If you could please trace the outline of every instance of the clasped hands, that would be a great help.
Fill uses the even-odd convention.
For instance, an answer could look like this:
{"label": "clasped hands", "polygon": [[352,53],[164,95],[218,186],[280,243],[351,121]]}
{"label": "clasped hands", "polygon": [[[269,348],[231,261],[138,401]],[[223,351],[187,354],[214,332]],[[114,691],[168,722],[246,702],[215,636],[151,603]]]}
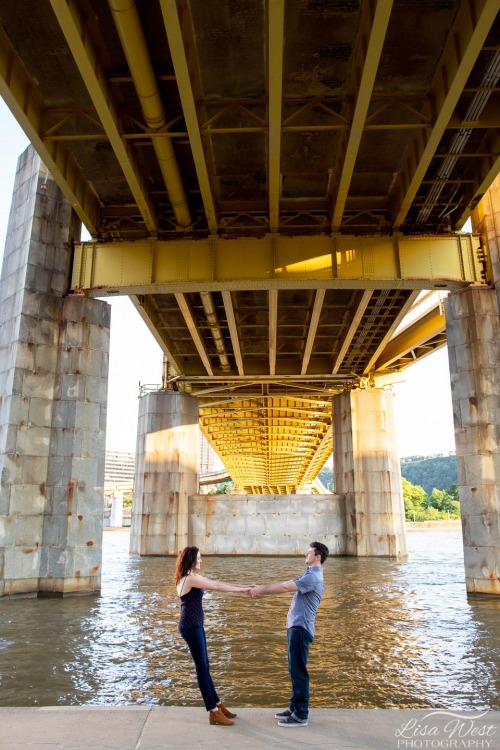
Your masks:
{"label": "clasped hands", "polygon": [[261,592],[260,590],[262,587],[258,585],[253,584],[244,590],[244,591],[252,598],[258,597]]}

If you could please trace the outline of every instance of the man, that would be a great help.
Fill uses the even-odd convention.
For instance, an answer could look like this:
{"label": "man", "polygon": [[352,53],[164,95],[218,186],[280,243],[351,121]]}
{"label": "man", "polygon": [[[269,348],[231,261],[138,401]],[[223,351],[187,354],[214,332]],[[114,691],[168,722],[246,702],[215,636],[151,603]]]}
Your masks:
{"label": "man", "polygon": [[305,560],[308,570],[301,576],[293,580],[273,584],[253,586],[248,593],[253,597],[291,592],[294,592],[287,618],[288,667],[292,686],[292,694],[289,708],[275,715],[280,727],[293,727],[308,726],[309,678],[307,667],[309,647],[314,638],[316,613],[324,590],[324,583],[322,566],[329,553],[328,547],[319,542],[312,542],[307,552]]}

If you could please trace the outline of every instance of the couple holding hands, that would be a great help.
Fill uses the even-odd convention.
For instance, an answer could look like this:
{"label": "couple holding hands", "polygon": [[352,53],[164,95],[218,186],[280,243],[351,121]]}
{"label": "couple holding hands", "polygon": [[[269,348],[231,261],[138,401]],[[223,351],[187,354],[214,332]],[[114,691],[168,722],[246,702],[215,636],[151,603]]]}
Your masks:
{"label": "couple holding hands", "polygon": [[181,604],[179,631],[188,646],[196,668],[197,680],[209,718],[209,723],[227,726],[232,725],[236,714],[230,711],[218,697],[210,673],[203,616],[202,599],[204,590],[221,591],[246,594],[253,598],[284,593],[294,593],[287,618],[288,665],[292,689],[292,693],[289,708],[275,715],[280,727],[293,727],[308,726],[309,678],[307,667],[309,647],[313,640],[316,613],[322,596],[324,585],[322,566],[330,551],[322,542],[311,542],[305,556],[307,571],[297,579],[265,585],[239,585],[209,579],[199,574],[202,560],[199,549],[193,546],[184,548],[179,554],[174,575],[174,581]]}

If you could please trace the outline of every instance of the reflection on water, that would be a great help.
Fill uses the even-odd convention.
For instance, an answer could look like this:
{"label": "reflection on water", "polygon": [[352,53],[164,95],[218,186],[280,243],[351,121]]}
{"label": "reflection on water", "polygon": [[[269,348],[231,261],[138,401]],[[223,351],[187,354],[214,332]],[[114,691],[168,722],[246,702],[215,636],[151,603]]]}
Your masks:
{"label": "reflection on water", "polygon": [[[317,619],[317,634],[310,653],[312,707],[354,708],[365,707],[499,709],[500,657],[500,601],[468,602],[465,591],[460,530],[430,530],[409,532],[410,560],[332,558],[325,565],[325,592]],[[202,705],[186,645],[177,633],[178,601],[172,583],[174,558],[137,558],[128,556],[128,533],[107,531],[104,536],[103,590],[100,597],[0,601],[0,705],[124,704],[129,703]],[[289,697],[286,657],[285,621],[290,595],[251,600],[245,596],[207,593],[204,602],[213,676],[222,696],[234,706],[285,706]],[[210,576],[236,582],[258,582],[294,578],[303,571],[303,558],[205,557],[203,571]]]}

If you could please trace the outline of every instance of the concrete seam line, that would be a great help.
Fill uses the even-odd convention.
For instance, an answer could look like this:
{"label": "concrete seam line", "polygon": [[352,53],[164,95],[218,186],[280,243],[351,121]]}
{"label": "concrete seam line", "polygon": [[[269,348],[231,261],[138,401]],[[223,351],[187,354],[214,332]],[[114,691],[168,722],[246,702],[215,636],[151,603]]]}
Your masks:
{"label": "concrete seam line", "polygon": [[153,708],[154,707],[150,707],[148,711],[141,730],[136,744],[134,750],[139,750],[147,723],[152,712]]}

